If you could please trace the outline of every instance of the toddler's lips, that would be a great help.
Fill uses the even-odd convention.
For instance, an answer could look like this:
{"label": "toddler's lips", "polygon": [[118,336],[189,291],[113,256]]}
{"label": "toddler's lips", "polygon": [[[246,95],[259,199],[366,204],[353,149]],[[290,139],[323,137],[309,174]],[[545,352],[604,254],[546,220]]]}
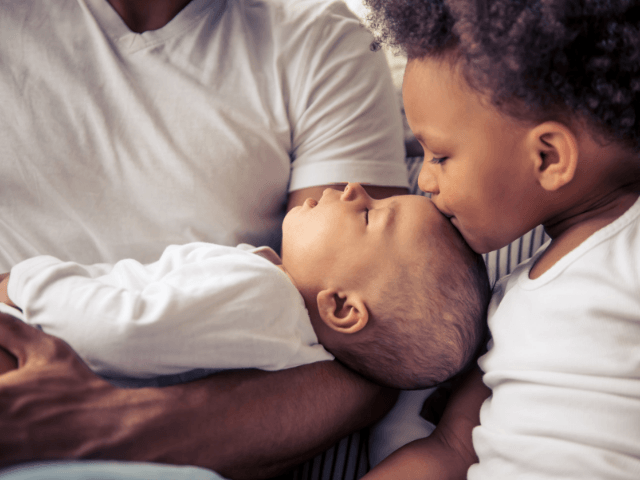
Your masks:
{"label": "toddler's lips", "polygon": [[459,224],[457,223],[457,219],[454,215],[448,214],[443,214],[450,223],[457,229],[459,228]]}
{"label": "toddler's lips", "polygon": [[450,219],[454,218],[454,215],[446,211],[445,211],[438,209],[443,216],[445,216],[448,220],[452,220]]}
{"label": "toddler's lips", "polygon": [[311,198],[307,198],[304,203],[306,205],[311,208],[315,207],[318,203],[315,199]]}
{"label": "toddler's lips", "polygon": [[456,217],[454,216],[450,218],[449,219],[450,223],[459,231],[461,232],[461,226]]}

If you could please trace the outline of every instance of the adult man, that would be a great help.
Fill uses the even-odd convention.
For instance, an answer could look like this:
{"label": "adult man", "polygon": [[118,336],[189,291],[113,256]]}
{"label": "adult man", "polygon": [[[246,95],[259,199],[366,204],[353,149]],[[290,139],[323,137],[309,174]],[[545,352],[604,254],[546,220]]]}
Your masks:
{"label": "adult man", "polygon": [[[340,4],[291,3],[233,0],[66,0],[56,3],[16,0],[4,2],[0,25],[0,97],[4,102],[0,122],[1,181],[0,265],[6,272],[16,261],[41,252],[85,262],[112,261],[127,255],[143,261],[155,257],[166,244],[202,240],[232,245],[242,242],[279,246],[278,230],[284,211],[321,192],[327,184],[354,180],[383,186],[369,190],[379,197],[406,191],[399,116],[382,55],[369,50],[370,36]],[[80,457],[133,459],[206,466],[234,478],[267,478],[319,452],[346,433],[374,421],[389,405],[393,396],[330,361],[275,373],[250,371],[226,373],[188,384],[162,389],[118,390],[89,373],[63,345],[2,317],[0,343],[19,359],[21,368],[0,378],[0,457],[3,464],[36,458]]]}

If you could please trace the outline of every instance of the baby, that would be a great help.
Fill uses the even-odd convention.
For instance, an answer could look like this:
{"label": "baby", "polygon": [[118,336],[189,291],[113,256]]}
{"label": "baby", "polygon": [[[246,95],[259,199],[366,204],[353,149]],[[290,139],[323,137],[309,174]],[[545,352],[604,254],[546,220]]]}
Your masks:
{"label": "baby", "polygon": [[373,200],[359,184],[349,183],[343,192],[327,188],[319,201],[307,199],[302,206],[290,210],[283,222],[282,260],[270,247],[231,247],[202,243],[168,247],[157,262],[144,266],[133,260],[85,266],[42,255],[17,264],[0,284],[0,301],[22,310],[23,320],[67,341],[94,371],[124,386],[164,385],[196,378],[224,369],[253,368],[276,370],[334,358],[377,383],[403,389],[423,388],[439,384],[468,366],[484,336],[486,308],[490,294],[484,264],[428,198],[412,195]]}

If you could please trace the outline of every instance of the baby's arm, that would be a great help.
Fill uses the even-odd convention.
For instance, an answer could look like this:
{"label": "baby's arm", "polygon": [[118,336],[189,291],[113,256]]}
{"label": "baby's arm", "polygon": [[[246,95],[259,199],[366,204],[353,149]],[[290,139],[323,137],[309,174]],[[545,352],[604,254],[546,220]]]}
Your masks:
{"label": "baby's arm", "polygon": [[388,457],[362,479],[365,480],[391,480],[401,478],[406,480],[449,479],[466,479],[468,468],[478,460],[473,448],[471,433],[474,427],[479,425],[479,411],[482,404],[491,392],[482,382],[482,374],[477,367],[469,372],[452,395],[441,420],[431,436],[411,442],[398,450]]}
{"label": "baby's arm", "polygon": [[[270,370],[299,365],[302,359],[327,360],[331,358],[319,345],[307,345],[300,333],[300,319],[307,316],[299,293],[287,278],[269,262],[253,254],[230,247],[201,243],[167,247],[159,261],[145,265],[130,259],[113,264],[110,271],[94,277],[94,268],[43,256],[20,263],[12,269],[8,295],[22,309],[25,322],[40,327],[46,332],[65,340],[97,374],[114,378],[149,378],[164,375],[172,375],[196,369],[260,368]],[[303,353],[297,338],[305,347]]]}
{"label": "baby's arm", "polygon": [[[71,262],[65,262],[49,256],[39,256],[17,264],[11,271],[11,281],[8,285],[9,275],[0,284],[0,300],[23,310],[24,321],[32,325],[38,325],[45,331],[61,338],[74,347],[89,364],[98,371],[109,373],[113,346],[118,345],[121,352],[115,352],[115,361],[127,362],[122,352],[133,352],[136,348],[135,341],[130,334],[137,324],[148,325],[160,321],[171,304],[166,288],[143,288],[153,285],[153,276],[147,266],[130,260],[114,265],[85,266]],[[120,280],[126,277],[128,283]]]}

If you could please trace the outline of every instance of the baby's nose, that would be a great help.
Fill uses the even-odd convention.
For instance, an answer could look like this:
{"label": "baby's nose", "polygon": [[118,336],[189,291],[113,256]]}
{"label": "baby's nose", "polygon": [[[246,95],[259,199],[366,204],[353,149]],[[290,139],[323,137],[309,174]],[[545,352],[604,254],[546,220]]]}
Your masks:
{"label": "baby's nose", "polygon": [[358,183],[348,183],[345,188],[341,196],[341,200],[345,201],[349,201],[354,200],[362,196],[367,194],[364,188]]}

